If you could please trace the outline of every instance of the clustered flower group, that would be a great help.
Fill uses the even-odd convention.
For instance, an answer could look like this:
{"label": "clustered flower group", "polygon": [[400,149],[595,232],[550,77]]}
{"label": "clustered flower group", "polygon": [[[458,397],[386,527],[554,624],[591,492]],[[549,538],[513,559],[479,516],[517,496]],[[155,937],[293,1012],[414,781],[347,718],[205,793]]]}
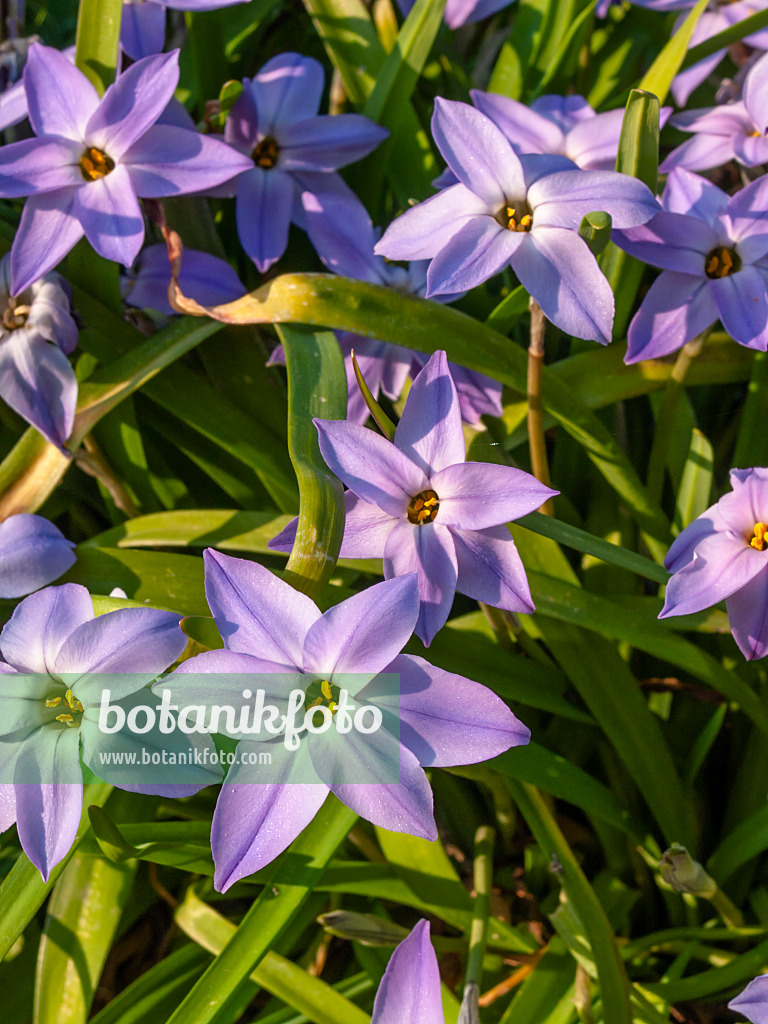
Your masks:
{"label": "clustered flower group", "polygon": [[[166,9],[204,10],[244,0],[125,0],[120,47],[131,62],[101,97],[69,55],[38,43],[30,45],[23,80],[0,98],[0,128],[28,119],[34,136],[0,147],[0,198],[27,198],[10,252],[0,263],[0,396],[63,453],[76,421],[77,385],[69,357],[79,338],[68,284],[54,270],[83,237],[101,257],[122,264],[125,304],[167,317],[169,270],[164,246],[145,246],[142,200],[198,193],[233,198],[242,250],[263,274],[285,254],[291,223],[305,231],[320,260],[336,274],[442,302],[454,301],[501,273],[511,271],[550,322],[569,336],[609,344],[613,334],[614,294],[580,228],[587,214],[609,214],[614,245],[660,271],[629,326],[626,363],[669,356],[720,322],[737,344],[768,351],[768,180],[753,170],[768,164],[768,54],[754,61],[744,78],[740,97],[711,108],[661,116],[693,137],[668,154],[660,169],[668,176],[660,198],[638,179],[615,171],[623,111],[596,112],[581,96],[540,96],[531,105],[473,89],[470,104],[437,97],[431,124],[434,141],[446,164],[432,196],[402,212],[381,235],[339,171],[375,151],[389,132],[362,114],[319,114],[325,74],[319,62],[295,53],[278,54],[243,83],[219,136],[199,132],[173,96],[179,80],[178,50],[163,54]],[[0,598],[23,598],[0,634],[0,831],[16,823],[23,848],[46,879],[74,842],[82,810],[82,762],[114,785],[165,795],[189,794],[223,778],[213,761],[140,784],[108,757],[127,743],[100,728],[99,696],[108,673],[115,707],[126,713],[171,700],[205,709],[241,700],[244,678],[267,678],[276,704],[287,709],[292,687],[330,719],[343,692],[383,716],[377,733],[304,730],[299,753],[225,725],[220,729],[239,751],[223,780],[211,828],[216,887],[221,891],[275,859],[313,818],[330,792],[375,825],[432,839],[437,835],[426,768],[479,762],[529,740],[529,731],[491,689],[402,651],[414,632],[427,648],[449,618],[456,593],[515,614],[535,611],[525,571],[508,526],[558,493],[512,465],[467,461],[464,429],[502,412],[500,384],[446,359],[350,334],[338,337],[347,365],[348,419],[315,419],[321,455],[347,489],[342,558],[381,560],[383,580],[324,611],[257,562],[205,551],[205,594],[223,645],[178,663],[187,643],[176,614],[131,605],[96,617],[89,591],[74,582],[48,587],[74,563],[73,544],[37,515],[16,515],[0,525]],[[661,617],[694,613],[725,599],[734,639],[747,660],[768,655],[768,468],[733,470],[731,491],[678,534],[666,559],[671,575]],[[442,1020],[436,959],[423,921],[394,952],[375,1001],[373,1024]],[[231,266],[207,253],[185,250],[180,286],[206,305],[231,301],[245,290]],[[351,351],[372,393],[395,402],[413,380],[392,440],[368,428],[369,402],[357,387]],[[753,13],[756,3],[740,0],[704,13],[694,44]],[[493,14],[509,0],[448,0],[445,17],[450,28]],[[730,195],[701,175],[731,159],[751,170],[749,182]],[[172,751],[181,741],[211,756],[217,748],[210,736],[170,738],[152,725],[141,734],[142,745]],[[760,978],[731,1004],[757,1024],[768,1023],[768,995]],[[720,51],[679,74],[672,91],[681,105],[724,55]],[[657,10],[689,9],[694,0],[635,0]],[[295,521],[270,543],[274,551],[292,550]],[[746,40],[758,51],[768,47],[762,31]]]}

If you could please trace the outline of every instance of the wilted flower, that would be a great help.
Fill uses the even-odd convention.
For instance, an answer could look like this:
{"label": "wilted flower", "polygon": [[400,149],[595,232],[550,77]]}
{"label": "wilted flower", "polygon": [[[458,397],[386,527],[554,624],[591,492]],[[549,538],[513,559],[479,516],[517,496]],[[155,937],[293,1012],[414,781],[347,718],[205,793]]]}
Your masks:
{"label": "wilted flower", "polygon": [[10,255],[5,255],[0,263],[0,397],[13,409],[53,444],[61,448],[72,431],[77,398],[77,381],[67,356],[75,348],[78,338],[78,329],[70,313],[70,296],[67,283],[57,273],[50,273],[32,283],[20,293],[12,293],[10,285]]}
{"label": "wilted flower", "polygon": [[471,106],[437,98],[432,123],[433,135],[443,156],[459,182],[404,213],[390,225],[374,251],[395,260],[432,258],[427,277],[427,297],[472,289],[510,265],[529,294],[538,302],[546,316],[570,335],[610,342],[614,310],[613,294],[594,257],[577,231],[584,215],[600,210],[610,214],[616,227],[645,223],[660,207],[645,185],[635,178],[609,171],[562,170],[564,157],[535,154],[519,156],[495,123]]}
{"label": "wilted flower", "polygon": [[16,295],[55,266],[84,234],[102,257],[130,266],[136,258],[144,240],[144,222],[137,196],[155,198],[200,190],[220,184],[250,166],[251,162],[221,141],[179,127],[155,124],[171,99],[178,80],[178,51],[139,61],[122,74],[101,99],[88,79],[55,49],[36,44],[31,47],[24,75],[30,123],[37,137],[0,148],[0,196],[11,198],[29,195],[11,251],[12,290]]}
{"label": "wilted flower", "polygon": [[705,179],[682,169],[669,174],[662,200],[664,210],[645,225],[613,234],[616,244],[640,260],[664,269],[647,293],[629,328],[626,363],[660,357],[675,351],[720,319],[727,332],[740,344],[764,351],[768,344],[768,178],[759,179],[731,197]]}
{"label": "wilted flower", "polygon": [[768,652],[768,507],[768,468],[734,469],[730,474],[732,490],[684,529],[672,544],[665,561],[666,567],[673,575],[667,586],[665,603],[659,618],[698,612],[725,599],[732,636],[747,660],[763,658]]}
{"label": "wilted flower", "polygon": [[[456,590],[480,601],[516,612],[530,612],[534,609],[523,566],[513,540],[505,524],[531,512],[556,493],[530,475],[513,467],[465,461],[465,449],[457,396],[444,352],[435,353],[413,383],[392,443],[371,430],[348,422],[316,420],[321,451],[330,468],[350,489],[346,496],[346,522],[341,557],[382,559],[386,579],[417,572],[420,604],[416,633],[427,646],[448,617]],[[293,523],[269,544],[276,550],[291,548],[295,529]]]}
{"label": "wilted flower", "polygon": [[765,164],[768,158],[768,53],[752,66],[744,81],[742,99],[736,102],[720,105],[703,110],[684,111],[671,119],[672,124],[683,131],[695,133],[693,138],[683,143],[670,153],[659,167],[663,174],[675,168],[683,168],[694,171],[716,167],[734,158],[740,163],[749,167]]}
{"label": "wilted flower", "polygon": [[17,598],[48,584],[61,575],[74,564],[76,557],[73,551],[74,544],[65,538],[57,526],[40,516],[24,513],[10,516],[0,524],[0,598]]}
{"label": "wilted flower", "polygon": [[[314,817],[330,791],[362,817],[386,829],[434,839],[437,835],[429,784],[421,766],[457,765],[487,760],[514,745],[528,743],[529,731],[490,689],[463,677],[437,668],[418,657],[399,654],[417,622],[419,599],[415,575],[379,583],[322,613],[313,602],[255,562],[205,551],[207,600],[227,649],[209,651],[183,662],[179,670],[155,687],[182,705],[242,704],[242,673],[268,674],[270,689],[285,703],[296,685],[308,692],[307,706],[324,705],[329,718],[336,713],[341,688],[347,687],[356,705],[380,709],[383,726],[372,732],[330,730],[303,734],[298,751],[284,744],[241,739],[215,809],[211,840],[216,869],[215,886],[222,891],[276,858]],[[263,769],[257,751],[270,751],[269,768]],[[399,687],[394,684],[385,674],[399,675]],[[350,675],[362,678],[353,690]]]}
{"label": "wilted flower", "polygon": [[[242,296],[246,290],[233,268],[224,260],[205,252],[185,247],[179,279],[180,286],[184,294],[193,298],[202,305],[211,306],[230,302]],[[163,243],[146,247],[141,252],[135,268],[124,276],[121,287],[124,303],[137,308],[155,310],[167,316],[176,314],[168,300],[168,289],[171,279],[171,273],[167,246]]]}
{"label": "wilted flower", "polygon": [[[0,831],[16,821],[21,845],[45,878],[72,846],[82,812],[82,773],[79,758],[99,777],[127,788],[153,793],[183,796],[217,780],[215,769],[190,767],[177,786],[175,773],[162,782],[138,786],[124,783],[125,770],[101,756],[133,742],[133,751],[152,745],[168,748],[177,738],[145,732],[137,738],[120,734],[120,743],[99,728],[99,710],[105,674],[109,674],[112,698],[129,708],[137,691],[179,657],[186,643],[177,615],[152,609],[126,608],[95,618],[92,600],[85,587],[75,584],[46,588],[21,601],[0,636]],[[188,750],[190,736],[181,736],[184,750]],[[141,703],[152,694],[141,690]]]}
{"label": "wilted flower", "polygon": [[163,50],[165,39],[165,9],[171,9],[195,12],[208,11],[248,1],[246,0],[123,0],[122,15],[120,30],[120,44],[125,53],[135,60],[159,53]]}
{"label": "wilted flower", "polygon": [[354,200],[351,192],[337,173],[338,169],[369,154],[388,135],[388,131],[362,115],[317,116],[324,80],[323,68],[316,60],[293,53],[284,53],[268,61],[253,79],[243,79],[243,92],[230,111],[225,125],[225,138],[234,148],[251,157],[255,165],[240,175],[237,181],[237,224],[241,244],[261,272],[266,271],[286,250],[290,221],[301,223],[301,203],[304,193],[310,195],[334,194]]}
{"label": "wilted flower", "polygon": [[728,1003],[728,1008],[742,1014],[753,1024],[768,1024],[768,975],[761,975],[750,982],[744,991]]}

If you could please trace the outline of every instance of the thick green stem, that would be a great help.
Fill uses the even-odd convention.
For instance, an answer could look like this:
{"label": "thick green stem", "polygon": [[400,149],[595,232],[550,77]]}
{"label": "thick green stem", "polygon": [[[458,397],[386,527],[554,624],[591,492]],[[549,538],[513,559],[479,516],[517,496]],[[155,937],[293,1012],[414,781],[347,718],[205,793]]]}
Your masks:
{"label": "thick green stem", "polygon": [[[530,458],[533,475],[544,485],[549,486],[550,477],[544,432],[542,389],[542,369],[545,352],[545,342],[546,320],[538,303],[531,298],[530,305],[531,320],[530,339],[528,353],[527,388],[528,413],[527,418]],[[553,515],[552,501],[548,500],[541,507],[541,512],[549,516]]]}
{"label": "thick green stem", "polygon": [[115,79],[117,66],[122,9],[122,0],[80,0],[77,27],[75,64],[92,83],[101,95],[106,89]]}

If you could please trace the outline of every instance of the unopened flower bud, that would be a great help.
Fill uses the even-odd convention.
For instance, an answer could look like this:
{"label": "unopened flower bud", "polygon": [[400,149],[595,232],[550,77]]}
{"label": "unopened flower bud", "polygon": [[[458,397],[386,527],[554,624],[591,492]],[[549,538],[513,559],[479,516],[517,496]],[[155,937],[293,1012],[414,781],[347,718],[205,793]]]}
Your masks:
{"label": "unopened flower bud", "polygon": [[711,899],[717,891],[717,884],[707,873],[701,864],[693,859],[685,847],[675,843],[660,858],[660,868],[663,879],[676,891],[690,893],[704,898]]}

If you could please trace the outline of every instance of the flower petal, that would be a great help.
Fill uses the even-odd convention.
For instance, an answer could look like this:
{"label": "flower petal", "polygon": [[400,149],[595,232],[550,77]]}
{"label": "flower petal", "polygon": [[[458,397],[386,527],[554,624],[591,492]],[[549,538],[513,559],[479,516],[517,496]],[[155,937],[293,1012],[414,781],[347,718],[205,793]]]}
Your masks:
{"label": "flower petal", "polygon": [[661,212],[644,225],[612,233],[612,239],[620,248],[646,263],[656,267],[705,278],[705,257],[720,241],[719,234],[714,228],[693,216]]}
{"label": "flower petal", "polygon": [[718,311],[708,285],[709,279],[666,270],[653,283],[631,323],[628,332],[628,350],[624,361],[630,364],[644,359],[659,358],[677,350],[700,333],[718,318]]}
{"label": "flower petal", "polygon": [[115,162],[154,124],[172,98],[179,76],[178,49],[169,53],[146,57],[130,66],[108,87],[100,104],[89,120],[86,130],[87,143],[107,153]]}
{"label": "flower petal", "polygon": [[255,562],[226,555],[209,548],[204,553],[206,578],[206,595],[218,628],[229,650],[248,654],[283,665],[290,671],[301,670],[305,636],[310,626],[322,616],[313,601]]}
{"label": "flower petal", "polygon": [[[193,298],[203,305],[216,305],[233,301],[243,295],[246,289],[229,263],[205,252],[184,248],[179,283],[184,294]],[[125,303],[138,308],[153,309],[168,315],[176,313],[168,302],[167,294],[171,276],[166,244],[159,244],[146,247],[140,255],[137,274],[124,298]]]}
{"label": "flower petal", "polygon": [[664,560],[665,567],[671,573],[675,573],[693,560],[695,549],[701,541],[717,532],[714,520],[715,506],[712,506],[680,532],[673,542]]}
{"label": "flower petal", "polygon": [[594,257],[583,240],[575,232],[560,228],[534,228],[512,259],[512,267],[526,290],[538,302],[546,316],[565,332],[575,337],[596,340],[603,344],[610,343],[614,311],[613,294]]}
{"label": "flower petal", "polygon": [[323,90],[324,74],[321,63],[312,58],[303,56],[297,53],[283,53],[269,60],[245,88],[250,88],[258,114],[258,129],[260,135],[267,136],[275,129],[316,115]]}
{"label": "flower petal", "polygon": [[530,613],[535,610],[523,565],[513,540],[505,525],[481,530],[467,530],[451,529],[457,558],[458,572],[457,590],[465,595],[493,606],[516,612]]}
{"label": "flower petal", "polygon": [[727,332],[738,342],[748,347],[763,351],[768,347],[768,287],[765,276],[753,266],[743,266],[739,272],[709,282],[710,291],[718,310],[720,319]]}
{"label": "flower petal", "polygon": [[76,189],[66,188],[30,197],[26,202],[11,250],[12,294],[17,296],[58,264],[84,234],[84,229],[73,212]]}
{"label": "flower petal", "polygon": [[110,174],[99,180],[91,182],[76,191],[73,211],[80,221],[90,244],[103,257],[130,267],[138,255],[144,240],[144,223],[141,209],[129,175],[124,165],[119,165]]}
{"label": "flower petal", "polygon": [[764,563],[761,571],[743,587],[726,598],[726,607],[733,637],[746,660],[760,659],[768,655],[768,564]]}
{"label": "flower petal", "polygon": [[497,125],[513,145],[522,153],[563,153],[564,136],[560,126],[523,103],[503,95],[473,89],[469,91],[474,106]]}
{"label": "flower petal", "polygon": [[81,186],[85,183],[79,163],[83,150],[82,144],[59,138],[33,138],[0,147],[0,194],[5,198],[14,198]]}
{"label": "flower petal", "polygon": [[5,660],[19,671],[50,674],[53,670],[60,649],[67,638],[77,627],[93,619],[94,615],[92,600],[86,588],[78,584],[69,583],[56,587],[48,587],[24,599],[16,608],[0,634],[0,650]]}
{"label": "flower petal", "polygon": [[163,51],[166,21],[165,6],[159,3],[129,0],[123,1],[120,31],[120,45],[123,51],[135,61]]}
{"label": "flower petal", "polygon": [[728,1008],[733,1010],[743,1015],[754,1024],[768,1024],[768,975],[761,975],[750,982],[744,991],[728,1003]]}
{"label": "flower petal", "polygon": [[51,871],[69,852],[78,830],[82,811],[82,776],[79,760],[79,730],[63,727],[59,729],[40,728],[25,741],[18,756],[14,776],[17,828],[22,847],[30,859],[39,869],[45,882]]}
{"label": "flower petal", "polygon": [[436,955],[430,941],[430,926],[426,920],[421,920],[412,931],[394,950],[375,997],[371,1024],[444,1024],[439,969]]}
{"label": "flower petal", "polygon": [[[463,676],[439,668],[416,656],[399,655],[386,670],[387,675],[376,678],[356,695],[357,702],[369,702],[391,713],[400,721],[400,740],[425,767],[478,763],[492,758],[513,746],[526,744],[530,738],[530,731],[492,690]],[[394,687],[387,676],[399,673],[399,686]]]}
{"label": "flower petal", "polygon": [[757,551],[748,546],[745,540],[725,533],[717,533],[698,544],[692,561],[673,575],[667,586],[665,604],[658,618],[695,613],[714,605],[745,587],[756,575],[765,569],[765,558]]}
{"label": "flower petal", "polygon": [[409,393],[405,409],[394,434],[394,445],[429,477],[448,466],[465,462],[465,448],[460,407],[455,386],[449,370],[445,351],[435,352],[416,377]]}
{"label": "flower petal", "polygon": [[379,672],[383,670],[401,650],[413,632],[419,614],[419,597],[417,579],[414,573],[376,584],[332,607],[308,629],[304,645],[304,672],[326,673],[330,674]]}
{"label": "flower petal", "polygon": [[460,182],[493,209],[500,209],[509,200],[525,197],[525,187],[521,165],[516,153],[502,132],[490,119],[470,105],[437,97],[435,103],[432,124],[433,137],[445,160]]}
{"label": "flower petal", "polygon": [[768,60],[764,54],[759,60],[752,64],[744,80],[742,99],[746,109],[759,131],[764,133],[768,126],[768,119],[766,112],[768,105]]}
{"label": "flower petal", "polygon": [[54,48],[35,43],[30,47],[24,72],[24,83],[27,94],[30,124],[37,136],[53,135],[82,142],[85,137],[85,126],[100,102],[96,89],[85,76],[65,55]]}
{"label": "flower petal", "polygon": [[660,173],[667,173],[675,169],[685,169],[693,171],[704,170],[719,166],[734,157],[734,136],[707,134],[702,132],[681,144],[669,154],[659,166]]}
{"label": "flower petal", "polygon": [[431,477],[431,483],[441,499],[438,515],[440,524],[466,530],[480,530],[515,520],[537,509],[549,498],[559,493],[543,485],[530,474],[509,466],[470,462],[450,465]]}
{"label": "flower petal", "polygon": [[[75,562],[74,543],[66,539],[58,528],[41,516],[23,513],[11,516],[0,524],[0,598],[16,598],[46,585],[66,571]],[[3,373],[0,369],[0,383]]]}
{"label": "flower petal", "polygon": [[416,260],[433,257],[442,249],[467,221],[489,213],[488,205],[460,183],[451,186],[406,211],[391,224],[374,248],[374,253],[395,260],[409,259]]}
{"label": "flower petal", "polygon": [[663,195],[663,208],[672,213],[692,215],[709,225],[729,207],[729,196],[718,187],[701,176],[680,168],[672,171],[668,176]]}
{"label": "flower petal", "polygon": [[0,394],[5,402],[53,444],[61,449],[72,432],[78,389],[74,371],[64,353],[33,330],[17,330],[0,342]]}
{"label": "flower petal", "polygon": [[296,752],[286,750],[283,743],[260,744],[243,741],[238,746],[239,755],[269,751],[272,759],[269,765],[234,763],[219,793],[212,824],[211,839],[215,868],[214,886],[223,893],[237,881],[267,865],[284,850],[314,818],[327,797],[328,789],[324,784],[307,782],[313,772],[305,744]]}
{"label": "flower petal", "polygon": [[585,119],[576,124],[567,134],[563,151],[582,169],[597,170],[614,170],[625,109],[621,108]]}
{"label": "flower petal", "polygon": [[575,170],[558,172],[539,178],[529,189],[528,200],[533,212],[534,227],[557,227],[578,230],[583,216],[600,210],[610,214],[614,228],[626,228],[645,223],[659,211],[659,204],[646,185],[638,179],[613,171],[592,171]]}
{"label": "flower petal", "polygon": [[422,469],[396,446],[371,430],[361,426],[342,421],[315,419],[321,453],[332,472],[361,499],[375,504],[389,515],[399,518],[405,515],[412,497],[428,487],[428,479]]}
{"label": "flower petal", "polygon": [[401,520],[392,531],[387,540],[383,561],[385,578],[389,579],[414,572],[418,573],[418,586],[420,601],[419,616],[415,631],[427,647],[435,635],[445,623],[451,610],[458,574],[456,554],[452,535],[449,530],[430,523],[420,527],[413,525],[406,520]]}
{"label": "flower petal", "polygon": [[215,137],[205,136],[176,125],[156,124],[148,129],[124,154],[122,164],[128,168],[136,194],[144,198],[157,198],[205,190],[221,184],[254,167],[251,159]]}
{"label": "flower petal", "polygon": [[340,114],[335,116],[318,116],[281,127],[279,142],[279,164],[284,170],[334,171],[369,154],[389,135],[388,130],[360,114]]}
{"label": "flower petal", "polygon": [[437,254],[430,265],[427,278],[427,297],[468,291],[492,277],[508,265],[522,243],[525,236],[522,232],[509,231],[488,214],[469,219]]}
{"label": "flower petal", "polygon": [[345,493],[346,510],[345,527],[339,558],[383,558],[387,538],[398,521],[376,505],[362,500],[350,490]]}
{"label": "flower petal", "polygon": [[290,176],[276,168],[266,171],[259,167],[240,175],[238,180],[236,213],[239,238],[244,249],[262,273],[280,258],[287,247],[289,227],[295,192],[295,184]]}

